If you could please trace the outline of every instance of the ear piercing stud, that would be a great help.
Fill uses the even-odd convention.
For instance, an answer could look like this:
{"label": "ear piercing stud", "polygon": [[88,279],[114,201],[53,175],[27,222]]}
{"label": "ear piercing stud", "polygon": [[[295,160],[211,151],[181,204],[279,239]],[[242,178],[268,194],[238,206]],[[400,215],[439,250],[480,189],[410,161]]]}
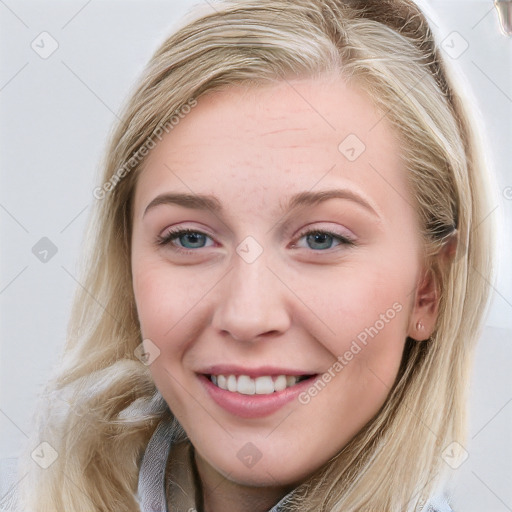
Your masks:
{"label": "ear piercing stud", "polygon": [[419,332],[420,331],[424,330],[425,327],[421,321],[420,319],[416,324],[416,328]]}

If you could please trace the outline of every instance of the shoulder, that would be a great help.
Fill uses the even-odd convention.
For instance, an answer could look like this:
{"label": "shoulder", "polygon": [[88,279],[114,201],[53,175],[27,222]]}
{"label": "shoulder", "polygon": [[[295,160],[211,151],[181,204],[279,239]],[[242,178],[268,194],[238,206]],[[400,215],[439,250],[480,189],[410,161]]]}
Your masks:
{"label": "shoulder", "polygon": [[15,510],[17,501],[18,471],[18,460],[15,458],[4,458],[0,460],[0,512],[10,512]]}

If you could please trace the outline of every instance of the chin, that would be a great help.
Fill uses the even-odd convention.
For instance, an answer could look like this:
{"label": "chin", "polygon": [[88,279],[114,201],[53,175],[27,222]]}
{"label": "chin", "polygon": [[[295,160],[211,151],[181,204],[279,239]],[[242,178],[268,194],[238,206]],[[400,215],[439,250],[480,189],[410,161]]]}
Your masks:
{"label": "chin", "polygon": [[318,468],[311,465],[311,460],[307,461],[297,461],[283,462],[284,458],[279,456],[276,452],[272,452],[272,456],[266,457],[263,454],[259,460],[254,459],[251,461],[248,457],[245,463],[241,461],[247,456],[242,452],[241,456],[236,458],[234,463],[232,456],[227,460],[224,458],[216,463],[206,459],[209,464],[219,473],[229,480],[243,486],[258,487],[273,487],[277,486],[288,487],[296,487],[310,476]]}

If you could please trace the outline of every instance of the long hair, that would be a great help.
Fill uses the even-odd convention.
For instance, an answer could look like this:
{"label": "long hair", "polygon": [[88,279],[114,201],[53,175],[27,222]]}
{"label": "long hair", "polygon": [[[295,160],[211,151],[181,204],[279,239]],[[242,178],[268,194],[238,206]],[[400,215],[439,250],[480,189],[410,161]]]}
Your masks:
{"label": "long hair", "polygon": [[[233,84],[261,84],[334,73],[365,91],[396,131],[421,226],[421,232],[429,265],[440,287],[439,315],[433,335],[425,342],[406,341],[400,371],[386,402],[372,420],[337,454],[295,490],[287,507],[294,511],[399,511],[419,509],[445,475],[442,451],[454,441],[464,444],[465,435],[467,390],[473,351],[488,303],[493,240],[490,222],[481,223],[489,211],[489,186],[479,141],[453,73],[447,67],[424,15],[411,0],[244,0],[215,2],[215,10],[199,11],[180,26],[155,52],[126,103],[107,147],[100,187],[95,192],[96,202],[85,237],[79,277],[61,366],[44,393],[29,452],[42,442],[48,442],[58,455],[51,466],[43,470],[27,455],[22,496],[23,510],[84,512],[140,510],[135,495],[141,456],[160,418],[171,412],[155,387],[148,369],[135,355],[141,339],[132,286],[130,251],[134,189],[149,147],[206,93]],[[455,232],[458,240],[455,258],[443,265],[438,254]]]}

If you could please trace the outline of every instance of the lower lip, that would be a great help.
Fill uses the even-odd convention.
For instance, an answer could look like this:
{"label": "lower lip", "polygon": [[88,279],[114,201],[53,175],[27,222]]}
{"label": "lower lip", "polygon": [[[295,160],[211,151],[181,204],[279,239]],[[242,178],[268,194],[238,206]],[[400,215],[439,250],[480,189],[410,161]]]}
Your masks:
{"label": "lower lip", "polygon": [[267,394],[261,394],[247,395],[222,389],[212,383],[206,375],[198,375],[199,379],[213,400],[221,407],[230,413],[237,416],[245,418],[257,418],[270,415],[286,405],[296,399],[301,392],[311,386],[317,376],[316,375],[302,381],[284,390]]}

